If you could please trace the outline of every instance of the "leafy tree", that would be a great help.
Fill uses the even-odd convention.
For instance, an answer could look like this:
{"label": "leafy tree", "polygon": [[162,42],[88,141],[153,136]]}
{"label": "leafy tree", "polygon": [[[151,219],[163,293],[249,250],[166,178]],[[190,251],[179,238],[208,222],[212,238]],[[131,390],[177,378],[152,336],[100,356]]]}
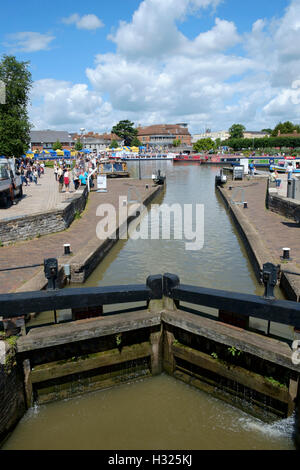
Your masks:
{"label": "leafy tree", "polygon": [[77,139],[75,145],[75,150],[80,151],[83,149],[83,146],[80,140],[81,139]]}
{"label": "leafy tree", "polygon": [[215,142],[215,148],[218,149],[221,145],[221,139],[219,138],[217,138]]}
{"label": "leafy tree", "polygon": [[295,125],[291,122],[289,121],[285,121],[287,122],[277,124],[273,131],[271,135],[274,137],[277,137],[278,135],[279,130],[281,134],[292,134],[294,130],[298,132],[300,132],[300,127],[299,125]]}
{"label": "leafy tree", "polygon": [[32,84],[31,72],[28,70],[29,62],[18,62],[14,56],[4,55],[0,63],[0,79],[5,85],[5,103],[0,105],[0,154],[11,156],[19,157],[27,151],[30,145],[30,133],[31,125],[29,121],[27,109],[29,102],[29,95]]}
{"label": "leafy tree", "polygon": [[131,140],[131,144],[132,148],[133,146],[137,147],[142,146],[142,144],[140,140],[136,137],[133,137],[132,142]]}
{"label": "leafy tree", "polygon": [[272,133],[272,129],[270,128],[264,128],[266,129],[262,129],[261,132],[266,132],[264,133],[271,134]]}
{"label": "leafy tree", "polygon": [[113,126],[111,132],[115,134],[124,140],[124,145],[128,146],[132,146],[132,141],[134,137],[137,137],[138,131],[137,129],[133,127],[134,123],[128,120],[121,120],[117,125]]}
{"label": "leafy tree", "polygon": [[176,147],[177,147],[181,145],[181,140],[179,139],[174,139],[173,142],[173,146]]}
{"label": "leafy tree", "polygon": [[53,150],[60,150],[62,149],[62,145],[60,141],[58,139],[53,145],[53,147],[52,145]]}
{"label": "leafy tree", "polygon": [[202,138],[204,139],[199,139],[193,146],[193,150],[196,152],[207,151],[212,149],[216,146],[215,145],[214,141],[210,138]]}
{"label": "leafy tree", "polygon": [[233,124],[230,128],[229,130],[230,138],[233,139],[239,138],[243,138],[244,132],[247,129],[241,124]]}
{"label": "leafy tree", "polygon": [[118,143],[115,139],[113,140],[112,140],[110,145],[109,148],[118,148]]}

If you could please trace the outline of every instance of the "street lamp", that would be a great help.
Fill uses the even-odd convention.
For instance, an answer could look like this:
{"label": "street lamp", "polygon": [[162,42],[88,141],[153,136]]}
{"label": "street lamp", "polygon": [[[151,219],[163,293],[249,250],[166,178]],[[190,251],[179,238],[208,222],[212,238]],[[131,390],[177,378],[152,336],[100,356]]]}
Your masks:
{"label": "street lamp", "polygon": [[80,128],[81,135],[81,139],[82,139],[81,141],[79,138],[80,142],[83,142],[83,132],[85,131],[85,128]]}

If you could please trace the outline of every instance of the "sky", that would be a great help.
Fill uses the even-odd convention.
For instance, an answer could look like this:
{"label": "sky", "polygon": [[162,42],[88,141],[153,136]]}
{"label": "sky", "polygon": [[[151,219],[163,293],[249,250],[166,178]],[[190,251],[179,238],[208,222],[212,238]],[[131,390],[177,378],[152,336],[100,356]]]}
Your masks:
{"label": "sky", "polygon": [[29,115],[34,129],[53,129],[77,132],[84,127],[87,131],[108,132],[119,120],[128,119],[138,125],[187,123],[192,134],[202,133],[208,128],[213,131],[226,130],[234,123],[242,123],[247,130],[258,131],[288,120],[300,125],[300,0],[143,0],[65,0],[46,2],[34,0],[15,0],[1,4],[0,56],[13,54],[19,61],[28,61],[33,80],[30,102]]}

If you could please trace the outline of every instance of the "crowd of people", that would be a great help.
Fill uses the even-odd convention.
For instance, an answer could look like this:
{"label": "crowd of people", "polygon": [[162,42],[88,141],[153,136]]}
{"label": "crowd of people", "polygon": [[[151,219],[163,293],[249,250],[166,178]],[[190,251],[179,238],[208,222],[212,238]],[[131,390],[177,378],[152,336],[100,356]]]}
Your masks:
{"label": "crowd of people", "polygon": [[45,170],[45,164],[37,160],[33,160],[29,158],[16,159],[16,173],[21,175],[22,185],[28,186],[32,183],[38,185],[38,179],[44,174]]}
{"label": "crowd of people", "polygon": [[58,183],[59,192],[70,192],[71,184],[73,184],[74,192],[82,186],[86,186],[89,182],[90,189],[94,187],[94,181],[95,175],[92,171],[96,169],[97,161],[98,160],[96,155],[94,155],[87,157],[83,154],[78,154],[78,156],[73,167],[73,169],[70,161],[64,159],[54,162],[54,173],[55,179]]}

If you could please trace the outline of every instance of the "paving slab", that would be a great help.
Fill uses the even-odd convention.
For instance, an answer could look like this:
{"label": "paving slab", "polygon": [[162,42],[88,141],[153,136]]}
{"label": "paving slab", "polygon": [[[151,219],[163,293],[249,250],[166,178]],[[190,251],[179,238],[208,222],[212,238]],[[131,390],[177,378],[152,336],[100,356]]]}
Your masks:
{"label": "paving slab", "polygon": [[[247,208],[244,208],[243,204],[233,204],[235,212],[241,219],[246,219],[256,234],[264,252],[264,262],[268,261],[281,265],[281,269],[300,274],[300,228],[298,224],[287,218],[271,211],[266,208],[266,197],[268,178],[260,176],[240,181],[229,181],[222,190],[228,201],[230,201],[235,187],[243,190],[244,199],[247,203]],[[290,252],[291,260],[287,262],[281,259],[284,247],[290,248]],[[300,276],[294,274],[293,279],[294,288],[300,293]],[[281,195],[286,196],[285,192],[286,188],[286,175],[281,175],[284,183],[281,189]],[[236,200],[237,202],[240,195],[235,190]],[[229,190],[229,185],[234,189]]]}
{"label": "paving slab", "polygon": [[[5,246],[0,247],[0,269],[38,264],[43,264],[44,258],[63,258],[64,253],[64,244],[69,243],[71,246],[72,255],[78,259],[80,251],[91,245],[99,244],[103,242],[97,238],[96,229],[98,223],[100,219],[96,214],[97,209],[100,204],[111,203],[115,208],[117,216],[119,212],[119,197],[128,197],[128,190],[133,198],[138,190],[138,196],[143,200],[149,196],[151,192],[156,192],[159,187],[153,187],[153,180],[145,179],[140,180],[128,178],[124,179],[116,179],[107,179],[107,193],[91,192],[85,209],[80,218],[74,220],[70,227],[64,231],[43,236],[27,241],[18,242],[13,245]],[[18,290],[36,290],[42,288],[41,284],[44,280],[43,267],[34,267],[0,272],[0,293],[14,292]],[[64,257],[69,263],[71,258]]]}

